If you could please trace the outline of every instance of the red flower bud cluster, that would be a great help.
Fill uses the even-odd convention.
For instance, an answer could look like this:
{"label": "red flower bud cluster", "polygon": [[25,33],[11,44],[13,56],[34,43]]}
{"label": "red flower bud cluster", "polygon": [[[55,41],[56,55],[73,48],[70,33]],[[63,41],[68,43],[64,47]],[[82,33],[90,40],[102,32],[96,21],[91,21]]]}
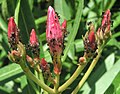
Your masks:
{"label": "red flower bud cluster", "polygon": [[[111,14],[109,9],[107,10],[106,11],[103,15],[102,23],[101,27],[102,25],[103,28],[104,29],[107,28],[108,30],[107,31],[111,30],[110,29],[111,23]],[[104,30],[103,30],[103,31],[104,31]]]}
{"label": "red flower bud cluster", "polygon": [[19,31],[17,27],[13,17],[11,17],[9,18],[8,27],[8,40],[12,49],[16,49],[16,47],[19,41]]}
{"label": "red flower bud cluster", "polygon": [[62,53],[63,45],[63,32],[62,32],[58,17],[54,10],[50,5],[48,9],[47,21],[46,36],[50,51],[50,52],[52,55],[57,54],[61,54]]}
{"label": "red flower bud cluster", "polygon": [[111,26],[111,14],[109,8],[108,11],[107,9],[103,15],[102,22],[100,28],[98,28],[97,35],[99,39],[103,40],[108,38],[111,34],[110,28]]}
{"label": "red flower bud cluster", "polygon": [[45,71],[48,69],[48,65],[47,61],[43,58],[42,57],[40,64],[42,70]]}
{"label": "red flower bud cluster", "polygon": [[87,57],[94,56],[96,53],[98,47],[99,49],[99,47],[103,42],[104,41],[111,35],[110,27],[111,25],[111,17],[110,19],[111,15],[109,8],[107,11],[106,9],[106,11],[103,15],[101,26],[99,27],[95,35],[94,25],[90,22],[89,25],[89,29],[84,38],[83,37],[84,41],[85,55]]}
{"label": "red flower bud cluster", "polygon": [[93,55],[95,52],[97,48],[96,38],[95,35],[94,31],[94,27],[93,23],[90,23],[89,30],[86,34],[84,38],[84,43],[85,53],[87,56],[88,57],[93,56]]}
{"label": "red flower bud cluster", "polygon": [[47,61],[43,58],[42,58],[40,62],[40,67],[42,71],[44,76],[47,80],[51,81],[52,84],[54,82],[50,71],[50,67]]}
{"label": "red flower bud cluster", "polygon": [[[48,11],[47,17],[47,21],[46,36],[47,41],[50,51],[50,52],[53,58],[54,70],[55,73],[58,74],[60,73],[61,69],[60,58],[63,51],[64,45],[64,39],[66,32],[67,22],[65,19],[64,21],[61,26],[59,22],[59,18],[58,16],[54,10],[51,6],[49,6]],[[56,71],[57,69],[57,73]]]}

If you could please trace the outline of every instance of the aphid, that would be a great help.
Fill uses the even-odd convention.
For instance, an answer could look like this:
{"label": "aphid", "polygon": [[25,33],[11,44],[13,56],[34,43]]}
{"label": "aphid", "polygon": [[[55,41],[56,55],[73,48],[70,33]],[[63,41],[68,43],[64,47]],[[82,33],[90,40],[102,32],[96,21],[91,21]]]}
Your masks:
{"label": "aphid", "polygon": [[86,24],[89,26],[93,23],[91,21]]}
{"label": "aphid", "polygon": [[56,11],[55,13],[60,20],[60,17],[58,13]]}

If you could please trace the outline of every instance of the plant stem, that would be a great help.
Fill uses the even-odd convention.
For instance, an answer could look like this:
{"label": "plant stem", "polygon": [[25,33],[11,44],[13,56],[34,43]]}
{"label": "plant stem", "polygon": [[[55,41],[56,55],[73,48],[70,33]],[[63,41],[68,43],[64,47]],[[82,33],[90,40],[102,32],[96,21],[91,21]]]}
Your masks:
{"label": "plant stem", "polygon": [[27,64],[26,66],[23,59],[20,63],[21,68],[25,71],[24,72],[28,78],[32,80],[42,88],[46,91],[50,93],[50,94],[54,94],[56,93],[52,90],[54,89],[52,89],[45,84],[40,80],[35,77],[35,76],[30,70],[27,66]]}
{"label": "plant stem", "polygon": [[[44,80],[43,76],[42,71],[38,73],[40,81],[41,80],[44,84]],[[44,89],[43,93],[44,91],[44,94],[48,94]],[[41,89],[42,91],[42,88]]]}
{"label": "plant stem", "polygon": [[78,67],[74,73],[63,85],[58,88],[58,92],[63,92],[68,86],[72,84],[72,83],[79,75],[86,65],[86,64],[82,65],[79,65]]}
{"label": "plant stem", "polygon": [[36,94],[39,94],[39,90],[38,90],[33,82],[28,78],[29,83],[30,83],[34,90],[35,90]]}
{"label": "plant stem", "polygon": [[101,53],[100,51],[94,60],[93,60],[90,66],[87,71],[83,77],[80,81],[76,88],[73,90],[72,94],[77,94],[77,93],[87,79],[90,74],[97,63],[100,57]]}
{"label": "plant stem", "polygon": [[[35,75],[37,79],[39,79],[38,74],[38,73],[35,69],[34,71],[34,75]],[[40,88],[38,84],[37,87],[37,88],[40,93]]]}
{"label": "plant stem", "polygon": [[56,79],[55,77],[56,84],[55,82],[54,90],[56,93],[57,94],[58,94],[58,90],[59,84],[60,75],[58,74],[56,74]]}

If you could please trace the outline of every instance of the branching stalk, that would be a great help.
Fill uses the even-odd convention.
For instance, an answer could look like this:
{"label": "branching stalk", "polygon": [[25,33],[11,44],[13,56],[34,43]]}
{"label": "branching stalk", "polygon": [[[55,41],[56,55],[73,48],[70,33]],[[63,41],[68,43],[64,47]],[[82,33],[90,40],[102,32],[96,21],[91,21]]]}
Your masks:
{"label": "branching stalk", "polygon": [[22,62],[20,64],[21,68],[23,69],[25,74],[26,74],[26,76],[37,84],[46,91],[50,93],[50,94],[54,94],[56,93],[52,90],[54,89],[52,89],[45,84],[40,80],[35,77],[35,76],[30,70],[27,66],[27,65],[24,64],[24,60],[22,60]]}
{"label": "branching stalk", "polygon": [[97,63],[101,55],[101,53],[100,51],[94,60],[93,60],[90,66],[87,71],[83,77],[80,81],[76,88],[73,90],[72,94],[77,94],[77,93],[82,86],[85,82],[89,76],[93,69]]}
{"label": "branching stalk", "polygon": [[58,92],[64,92],[62,91],[66,90],[67,87],[73,83],[73,82],[79,75],[86,65],[86,64],[82,65],[79,65],[78,67],[74,73],[63,85],[58,88]]}

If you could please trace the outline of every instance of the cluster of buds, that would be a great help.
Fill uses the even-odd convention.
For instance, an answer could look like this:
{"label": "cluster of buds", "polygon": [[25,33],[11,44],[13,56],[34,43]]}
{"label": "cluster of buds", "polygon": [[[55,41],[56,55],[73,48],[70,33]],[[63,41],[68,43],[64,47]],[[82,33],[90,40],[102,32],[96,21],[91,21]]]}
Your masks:
{"label": "cluster of buds", "polygon": [[40,62],[40,67],[43,73],[45,79],[52,83],[53,84],[55,84],[55,82],[50,71],[50,66],[47,61],[43,58],[42,58]]}
{"label": "cluster of buds", "polygon": [[66,29],[67,23],[65,19],[63,23],[61,24],[63,25],[60,25],[59,20],[59,18],[54,10],[51,6],[49,6],[48,10],[47,19],[47,23],[46,34],[47,42],[50,50],[51,56],[52,54],[53,60],[54,70],[55,74],[60,74],[61,70],[61,63],[60,58],[63,51],[64,45],[64,38],[66,34]]}
{"label": "cluster of buds", "polygon": [[40,65],[39,67],[40,61],[39,54],[40,52],[38,39],[36,33],[37,32],[33,29],[32,29],[30,34],[29,45],[29,50],[31,50],[33,55],[33,58],[27,55],[26,56],[27,61],[30,65],[30,66],[39,72],[40,72]]}
{"label": "cluster of buds", "polygon": [[[13,17],[10,17],[8,24],[8,40],[13,51],[9,52],[9,59],[19,64],[22,59],[25,66],[26,65],[26,61],[28,62],[30,66],[39,72],[43,71],[44,76],[46,79],[54,84],[56,84],[55,80],[54,80],[50,71],[50,67],[46,60],[44,58],[40,59],[40,52],[38,39],[36,33],[34,29],[33,28],[30,34],[29,47],[32,52],[33,56],[34,57],[29,57],[31,56],[27,55],[24,45],[19,41],[19,29],[18,29]],[[60,25],[59,20],[59,18],[57,14],[51,6],[49,6],[47,16],[46,36],[47,43],[49,47],[51,56],[52,56],[52,60],[54,68],[54,72],[56,75],[60,75],[62,67],[61,60],[61,56],[63,52],[64,46],[64,39],[67,34],[68,33],[66,29],[67,25],[67,21],[65,19],[62,24],[63,25]],[[84,52],[84,56],[79,58],[80,65],[81,64],[86,64],[87,60],[88,60],[95,57],[98,52],[99,49],[103,42],[104,41],[111,35],[110,27],[111,25],[111,21],[110,17],[111,15],[110,10],[107,10],[103,15],[102,23],[100,27],[98,29],[96,33],[95,34],[95,29],[93,24],[91,21],[89,24],[89,29],[88,31],[83,38],[84,43],[84,47],[85,51]]]}
{"label": "cluster of buds", "polygon": [[21,42],[19,40],[19,30],[15,22],[13,17],[11,17],[9,18],[8,27],[8,41],[11,47],[12,51],[10,52],[9,53],[8,58],[12,61],[18,63],[19,63],[23,56],[24,58],[25,54],[25,49]]}
{"label": "cluster of buds", "polygon": [[103,15],[103,17],[101,25],[98,29],[96,33],[95,32],[94,26],[92,22],[89,22],[89,29],[87,33],[86,31],[86,35],[83,37],[84,45],[84,50],[85,48],[84,56],[79,58],[79,60],[80,64],[84,64],[89,57],[93,57],[92,58],[98,53],[98,50],[97,49],[102,45],[103,41],[107,41],[105,40],[109,38],[107,37],[110,37],[111,33],[110,28],[111,24],[111,20],[110,18],[111,14],[109,9],[107,10],[106,11]]}
{"label": "cluster of buds", "polygon": [[102,40],[106,40],[107,38],[111,36],[111,30],[110,32],[111,22],[111,14],[109,9],[107,10],[105,11],[107,12],[104,12],[101,26],[98,28],[97,32],[97,36],[98,44],[101,44]]}
{"label": "cluster of buds", "polygon": [[85,54],[84,54],[86,58],[94,56],[97,49],[97,44],[95,34],[94,26],[92,22],[89,22],[89,29],[85,36],[83,38],[85,51]]}
{"label": "cluster of buds", "polygon": [[35,69],[36,71],[40,72],[42,69],[43,75],[44,73],[45,78],[49,78],[47,79],[53,82],[52,77],[50,70],[49,64],[45,61],[46,60],[42,58],[42,59],[39,58],[39,54],[40,52],[38,39],[36,33],[34,29],[33,28],[30,34],[29,45],[28,50],[31,50],[33,54],[33,58],[28,55],[27,54],[25,50],[25,46],[19,41],[19,31],[17,26],[15,22],[13,17],[11,17],[9,18],[8,27],[8,40],[12,49],[8,56],[11,61],[16,63],[20,64],[21,59],[22,60],[26,60],[24,61],[25,64],[25,61],[27,61],[31,67]]}

